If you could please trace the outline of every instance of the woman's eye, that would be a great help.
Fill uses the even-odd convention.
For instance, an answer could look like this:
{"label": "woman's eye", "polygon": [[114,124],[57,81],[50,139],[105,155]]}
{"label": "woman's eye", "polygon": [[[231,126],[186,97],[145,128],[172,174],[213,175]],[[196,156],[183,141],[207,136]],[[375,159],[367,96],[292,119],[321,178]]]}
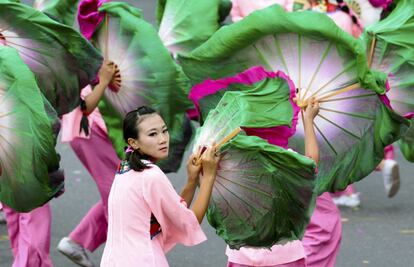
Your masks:
{"label": "woman's eye", "polygon": [[168,129],[166,129],[162,131],[164,132],[162,133],[167,133],[168,131]]}
{"label": "woman's eye", "polygon": [[151,137],[158,135],[155,133],[150,133],[149,136],[153,136]]}

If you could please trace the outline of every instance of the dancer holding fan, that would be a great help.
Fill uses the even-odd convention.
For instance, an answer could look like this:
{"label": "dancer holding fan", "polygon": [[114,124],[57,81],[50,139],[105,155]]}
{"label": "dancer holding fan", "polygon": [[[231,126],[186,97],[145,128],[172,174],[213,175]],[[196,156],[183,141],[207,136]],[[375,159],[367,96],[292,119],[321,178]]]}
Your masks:
{"label": "dancer holding fan", "polygon": [[[109,83],[114,82],[119,83],[120,79],[116,75],[116,66],[113,62],[105,61],[102,66],[98,74],[99,82],[92,92],[90,86],[82,90],[82,96],[84,99],[79,107],[72,112],[62,117],[62,142],[69,142],[73,150],[95,181],[102,199],[92,207],[74,230],[70,233],[68,237],[64,237],[58,244],[57,249],[71,260],[81,266],[89,267],[94,265],[86,253],[85,248],[92,252],[106,241],[107,225],[107,204],[109,192],[113,181],[113,176],[120,161],[107,134],[107,129],[97,106],[101,98]],[[99,153],[96,153],[96,148],[99,148]],[[81,127],[81,120],[83,124]]]}
{"label": "dancer holding fan", "polygon": [[[167,157],[169,152],[169,133],[163,118],[151,108],[143,106],[128,113],[125,117],[123,130],[124,140],[128,147],[126,151],[126,161],[122,162],[116,174],[109,198],[109,219],[108,238],[101,263],[101,267],[112,266],[133,266],[137,264],[143,267],[158,266],[156,267],[168,266],[165,254],[178,243],[190,246],[203,242],[206,238],[199,225],[202,221],[208,206],[215,177],[219,156],[213,147],[208,148],[201,157],[201,165],[195,165],[195,155],[190,156],[187,164],[188,180],[180,196],[176,192],[168,178],[154,163]],[[190,210],[190,208],[197,185],[200,184],[200,191]],[[204,176],[199,180],[201,168]]]}

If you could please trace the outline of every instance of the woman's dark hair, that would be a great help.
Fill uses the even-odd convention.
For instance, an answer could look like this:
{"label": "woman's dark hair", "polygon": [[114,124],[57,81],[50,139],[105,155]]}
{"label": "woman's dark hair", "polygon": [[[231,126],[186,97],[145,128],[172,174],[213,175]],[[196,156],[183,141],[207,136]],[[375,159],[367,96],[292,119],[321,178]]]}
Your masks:
{"label": "woman's dark hair", "polygon": [[[128,144],[128,139],[131,138],[136,139],[139,137],[138,124],[143,120],[142,116],[157,113],[154,109],[146,106],[142,106],[137,109],[129,112],[125,116],[123,123],[123,136],[126,143]],[[148,156],[141,153],[137,150],[129,151],[127,150],[126,154],[125,159],[128,163],[130,168],[136,171],[141,171],[147,168],[149,168],[146,164],[142,162],[143,159],[146,160],[148,159]]]}

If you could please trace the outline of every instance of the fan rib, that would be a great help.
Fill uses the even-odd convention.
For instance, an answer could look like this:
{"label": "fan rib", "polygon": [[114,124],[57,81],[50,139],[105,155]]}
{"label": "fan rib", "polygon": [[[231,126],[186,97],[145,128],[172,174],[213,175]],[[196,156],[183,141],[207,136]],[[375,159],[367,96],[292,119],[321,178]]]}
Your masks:
{"label": "fan rib", "polygon": [[336,123],[330,120],[324,116],[320,114],[316,115],[320,117],[331,124],[335,126],[344,132],[353,137],[359,140],[361,140],[361,137],[358,136],[352,133],[344,128],[340,126]]}
{"label": "fan rib", "polygon": [[279,40],[277,39],[276,35],[273,35],[275,42],[276,47],[278,51],[281,61],[285,69],[287,75],[290,76],[288,67],[287,66],[285,58],[283,56],[282,50],[280,46]]}
{"label": "fan rib", "polygon": [[363,98],[367,97],[376,96],[376,93],[372,93],[372,94],[359,95],[355,96],[345,97],[332,99],[328,99],[319,101],[321,103],[328,102],[332,102],[344,100],[353,99]]}
{"label": "fan rib", "polygon": [[372,117],[366,116],[358,114],[347,112],[335,110],[326,108],[320,107],[320,110],[324,110],[330,112],[341,114],[353,117],[365,119],[369,120],[373,120],[376,118]]}
{"label": "fan rib", "polygon": [[335,80],[346,72],[353,68],[355,64],[355,63],[344,69],[336,75],[330,80],[323,85],[313,93],[312,94],[309,98],[316,96],[318,93],[330,84]]}
{"label": "fan rib", "polygon": [[306,89],[304,95],[303,93],[302,100],[300,101],[304,101],[306,96],[312,85],[315,79],[318,74],[323,63],[330,51],[334,43],[330,42],[327,47],[326,47],[321,59],[313,75],[309,84]]}
{"label": "fan rib", "polygon": [[256,46],[257,45],[253,45],[254,48],[259,57],[262,61],[266,67],[269,71],[273,69],[272,68],[269,62],[266,60],[264,56]]}
{"label": "fan rib", "polygon": [[328,145],[332,151],[333,151],[335,155],[338,155],[337,151],[335,150],[333,146],[329,141],[327,138],[322,132],[315,122],[313,122],[314,125],[317,130],[324,140]]}

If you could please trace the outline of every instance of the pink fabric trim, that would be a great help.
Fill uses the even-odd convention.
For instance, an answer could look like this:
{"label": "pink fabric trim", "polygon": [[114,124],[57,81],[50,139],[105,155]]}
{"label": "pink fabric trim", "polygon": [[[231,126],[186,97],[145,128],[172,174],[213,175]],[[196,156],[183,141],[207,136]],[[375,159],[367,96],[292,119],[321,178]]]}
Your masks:
{"label": "pink fabric trim", "polygon": [[389,159],[394,160],[395,158],[394,148],[393,145],[389,145],[385,147],[384,152],[385,156],[384,154],[384,159]]}
{"label": "pink fabric trim", "polygon": [[199,120],[199,115],[198,111],[194,108],[190,109],[189,108],[186,112],[187,116],[190,120],[195,120],[195,121]]}
{"label": "pink fabric trim", "polygon": [[238,264],[232,266],[278,266],[282,264],[292,263],[305,258],[306,256],[304,248],[301,241],[297,240],[295,241],[289,242],[283,245],[275,245],[270,248],[272,249],[260,248],[253,248],[243,247],[238,250],[234,250],[227,247],[226,250],[226,254],[228,258],[229,263]]}
{"label": "pink fabric trim", "polygon": [[[262,266],[265,267],[306,267],[306,263],[305,259],[301,259],[296,261],[283,264],[280,264],[268,266]],[[239,264],[231,262],[228,262],[227,267],[256,267],[259,265],[247,265]]]}
{"label": "pink fabric trim", "polygon": [[288,142],[288,138],[294,134],[296,130],[296,126],[300,109],[293,100],[296,95],[295,85],[291,79],[286,74],[281,71],[273,72],[268,72],[261,66],[255,66],[235,76],[216,80],[208,79],[201,83],[194,86],[189,93],[189,99],[192,100],[196,108],[195,112],[199,115],[200,108],[199,105],[199,101],[206,96],[210,95],[227,88],[232,84],[236,83],[247,84],[249,85],[267,78],[282,78],[288,83],[290,90],[290,100],[293,110],[293,114],[292,127],[284,126],[280,126],[268,128],[243,128],[248,135],[258,136],[265,139],[272,144],[287,148]]}
{"label": "pink fabric trim", "polygon": [[403,116],[407,119],[410,119],[414,117],[414,112],[410,112],[406,114]]}
{"label": "pink fabric trim", "polygon": [[389,5],[394,1],[391,0],[369,0],[370,4],[374,7],[380,7],[384,9],[387,9]]}
{"label": "pink fabric trim", "polygon": [[356,193],[356,192],[352,184],[350,185],[349,185],[345,188],[346,189],[342,191],[338,191],[334,193],[331,193],[331,196],[336,198],[342,196],[349,196],[355,193]]}
{"label": "pink fabric trim", "polygon": [[105,17],[105,13],[97,10],[101,7],[103,3],[107,2],[107,0],[84,0],[79,3],[78,9],[78,20],[80,31],[84,37],[90,40],[94,32],[99,25]]}
{"label": "pink fabric trim", "polygon": [[[389,108],[392,109],[391,104],[389,99],[386,95],[386,94],[382,95],[379,95],[379,97],[383,103],[384,104]],[[389,92],[391,88],[390,87],[389,81],[387,78],[386,83],[386,92]],[[391,75],[392,74],[388,75],[391,76]]]}

